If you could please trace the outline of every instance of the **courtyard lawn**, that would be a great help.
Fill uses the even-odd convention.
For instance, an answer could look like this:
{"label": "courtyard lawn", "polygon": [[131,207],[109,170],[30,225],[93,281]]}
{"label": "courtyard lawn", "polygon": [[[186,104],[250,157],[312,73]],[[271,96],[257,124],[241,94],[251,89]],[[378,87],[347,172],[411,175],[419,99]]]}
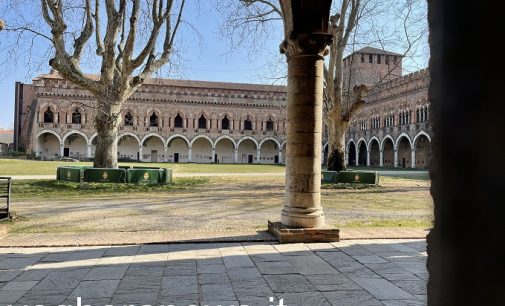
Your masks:
{"label": "courtyard lawn", "polygon": [[[174,186],[166,187],[129,186],[103,187],[85,183],[83,188],[79,184],[59,183],[48,181],[14,181],[12,209],[18,217],[12,224],[11,231],[17,233],[55,233],[160,231],[177,233],[181,231],[216,232],[252,230],[265,230],[267,220],[275,221],[279,220],[284,198],[284,176],[249,176],[245,176],[176,179]],[[322,189],[322,201],[327,224],[341,228],[350,227],[430,227],[433,216],[432,199],[429,192],[430,181],[423,179],[408,179],[393,177],[381,177],[380,186],[364,189]],[[117,188],[109,190],[105,188]]]}
{"label": "courtyard lawn", "polygon": [[[285,165],[267,165],[245,164],[205,164],[183,163],[140,163],[120,162],[119,165],[158,167],[171,168],[174,172],[181,173],[256,173],[285,172]],[[52,161],[42,161],[19,159],[0,159],[0,176],[19,175],[56,175],[56,168],[59,166],[75,166],[79,165],[92,166],[92,162],[74,162]]]}

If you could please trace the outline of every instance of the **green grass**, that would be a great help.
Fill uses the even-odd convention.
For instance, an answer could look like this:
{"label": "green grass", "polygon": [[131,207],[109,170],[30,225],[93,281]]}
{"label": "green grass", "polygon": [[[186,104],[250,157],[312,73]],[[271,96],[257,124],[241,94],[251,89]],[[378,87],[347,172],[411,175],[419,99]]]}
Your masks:
{"label": "green grass", "polygon": [[429,170],[423,169],[417,169],[396,167],[376,167],[370,166],[372,167],[358,166],[352,166],[347,168],[347,170],[364,171],[400,171],[398,172],[405,171],[409,172],[412,171],[427,171]]}
{"label": "green grass", "polygon": [[[139,166],[158,167],[171,168],[174,172],[181,173],[256,173],[281,172],[285,171],[285,165],[268,165],[246,164],[215,164],[173,163],[134,163],[120,162],[119,165],[130,166]],[[11,175],[56,175],[56,170],[58,166],[92,166],[92,162],[73,162],[51,161],[42,161],[19,159],[0,159],[0,176]]]}
{"label": "green grass", "polygon": [[336,227],[352,228],[375,227],[407,227],[413,228],[411,227],[417,228],[421,227],[424,228],[428,228],[432,227],[432,222],[428,220],[401,219],[395,219],[393,220],[389,219],[384,220],[352,220],[348,222],[342,222],[336,225]]}
{"label": "green grass", "polygon": [[173,183],[168,185],[145,185],[105,183],[81,183],[65,182],[53,180],[17,180],[13,182],[12,189],[12,193],[13,199],[28,199],[33,198],[56,199],[64,199],[84,196],[94,198],[102,196],[119,195],[128,195],[134,193],[137,198],[141,194],[167,192],[173,190],[179,190],[188,189],[205,185],[209,180],[209,178],[201,177],[193,177],[191,178],[180,178],[174,179]]}

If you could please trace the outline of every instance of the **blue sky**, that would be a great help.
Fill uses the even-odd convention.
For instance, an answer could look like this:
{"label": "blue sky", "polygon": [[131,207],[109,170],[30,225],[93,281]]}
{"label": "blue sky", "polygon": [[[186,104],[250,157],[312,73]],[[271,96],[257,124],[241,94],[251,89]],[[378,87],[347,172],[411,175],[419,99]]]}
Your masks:
{"label": "blue sky", "polygon": [[[175,73],[168,76],[174,78],[215,81],[255,83],[273,83],[274,81],[268,77],[273,69],[275,59],[279,57],[278,48],[283,35],[281,27],[275,36],[265,42],[259,53],[252,57],[246,49],[239,49],[229,52],[229,43],[219,35],[218,28],[222,21],[221,16],[213,7],[213,1],[199,1],[199,7],[194,6],[196,2],[189,0],[184,13],[185,21],[198,31],[200,35],[195,35],[191,27],[186,26],[179,34],[180,41],[177,62],[178,69]],[[17,66],[0,64],[0,128],[12,128],[14,112],[14,83],[18,81],[29,83],[32,78],[39,74],[48,72],[50,68],[45,60],[40,66],[36,65],[25,56],[19,55]],[[0,31],[0,59],[7,56],[7,52],[2,46],[2,35]],[[424,67],[427,62],[426,56],[417,59],[417,66]],[[34,12],[29,14],[36,20],[42,19],[37,9],[31,8]],[[5,19],[8,23],[10,13],[0,11],[0,19]],[[37,48],[37,41],[35,41],[35,48]]]}

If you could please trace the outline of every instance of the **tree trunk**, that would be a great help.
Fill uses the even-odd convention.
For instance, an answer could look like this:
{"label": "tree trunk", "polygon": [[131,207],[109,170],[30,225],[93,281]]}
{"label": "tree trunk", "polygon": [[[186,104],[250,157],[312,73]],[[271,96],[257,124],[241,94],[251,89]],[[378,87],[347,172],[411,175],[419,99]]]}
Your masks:
{"label": "tree trunk", "polygon": [[107,99],[105,100],[98,98],[97,114],[95,117],[95,128],[97,132],[97,137],[96,135],[97,142],[94,159],[94,167],[101,168],[118,168],[117,155],[117,132],[121,117],[119,115],[120,106],[123,101],[112,101]]}
{"label": "tree trunk", "polygon": [[329,138],[328,141],[328,165],[327,169],[331,171],[339,171],[346,170],[345,157],[345,134],[348,127],[348,121],[338,120],[329,114],[328,119]]}

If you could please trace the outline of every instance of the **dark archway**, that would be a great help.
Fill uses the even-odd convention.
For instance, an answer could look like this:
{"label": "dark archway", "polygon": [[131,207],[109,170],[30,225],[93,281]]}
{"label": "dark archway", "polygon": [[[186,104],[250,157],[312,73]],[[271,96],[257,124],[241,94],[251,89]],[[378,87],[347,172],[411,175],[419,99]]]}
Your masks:
{"label": "dark archway", "polygon": [[252,130],[252,123],[250,119],[246,119],[244,122],[244,130]]}
{"label": "dark archway", "polygon": [[273,131],[274,129],[274,125],[273,121],[269,120],[266,123],[266,130],[269,131]]}
{"label": "dark archway", "polygon": [[52,110],[51,110],[49,106],[46,111],[44,113],[44,123],[50,123],[54,122],[54,114]]}
{"label": "dark archway", "polygon": [[374,139],[370,142],[370,166],[374,166],[376,167],[380,165],[380,146],[378,140]]}
{"label": "dark archway", "polygon": [[394,146],[393,142],[390,138],[386,138],[383,143],[383,165],[386,167],[393,167],[394,165]]}
{"label": "dark archway", "polygon": [[150,126],[153,127],[157,127],[159,126],[158,119],[158,115],[157,117],[156,113],[153,113],[150,117]]}
{"label": "dark archway", "polygon": [[124,121],[124,125],[127,126],[133,126],[133,117],[131,113],[129,111],[125,116]]}
{"label": "dark archway", "polygon": [[429,169],[431,157],[431,144],[429,138],[424,135],[420,135],[416,140],[415,145],[414,143],[415,148],[416,160],[415,166],[419,169]]}
{"label": "dark archway", "polygon": [[327,143],[325,147],[324,145],[323,158],[323,165],[327,166],[328,162],[328,145]]}
{"label": "dark archway", "polygon": [[350,166],[354,166],[356,163],[356,147],[353,141],[349,144],[348,151],[348,165]]}
{"label": "dark archway", "polygon": [[221,122],[221,129],[224,130],[229,130],[230,122],[226,115],[225,115]]}
{"label": "dark archway", "polygon": [[204,116],[203,113],[198,120],[198,128],[201,129],[206,129],[207,127],[207,120]]}
{"label": "dark archway", "polygon": [[177,114],[177,116],[175,118],[174,123],[174,127],[178,128],[182,128],[183,126],[183,120],[181,116],[179,115],[181,114]]}
{"label": "dark archway", "polygon": [[367,164],[367,151],[366,144],[363,140],[359,145],[358,161],[358,165],[361,166],[366,166]]}
{"label": "dark archway", "polygon": [[72,120],[71,118],[72,124],[81,124],[81,114],[77,108],[72,114]]}
{"label": "dark archway", "polygon": [[411,166],[411,147],[410,142],[407,137],[403,136],[399,139],[397,151],[398,149],[398,162],[397,166],[403,168],[410,168]]}

